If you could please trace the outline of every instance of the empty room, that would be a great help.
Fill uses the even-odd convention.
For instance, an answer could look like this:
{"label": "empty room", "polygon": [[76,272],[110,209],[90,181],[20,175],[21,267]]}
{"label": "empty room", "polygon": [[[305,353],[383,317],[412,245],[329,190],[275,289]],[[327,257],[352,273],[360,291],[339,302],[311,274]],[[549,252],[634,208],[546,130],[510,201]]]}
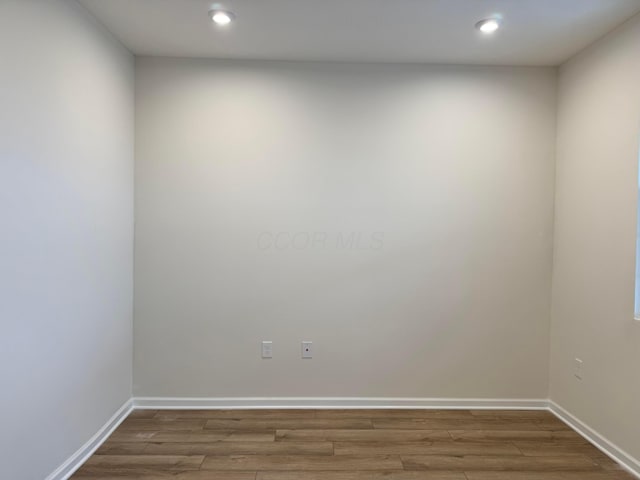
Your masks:
{"label": "empty room", "polygon": [[0,480],[631,480],[640,476],[640,0],[0,0]]}

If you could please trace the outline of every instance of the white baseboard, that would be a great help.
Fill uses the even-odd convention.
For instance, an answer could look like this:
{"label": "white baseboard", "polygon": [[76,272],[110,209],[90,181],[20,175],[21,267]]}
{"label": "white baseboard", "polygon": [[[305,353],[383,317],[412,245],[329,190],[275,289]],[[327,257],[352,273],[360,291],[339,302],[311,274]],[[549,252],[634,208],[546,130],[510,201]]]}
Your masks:
{"label": "white baseboard", "polygon": [[134,409],[132,399],[128,399],[114,414],[98,431],[98,432],[52,473],[45,480],[67,480],[103,443],[129,414]]}
{"label": "white baseboard", "polygon": [[459,399],[360,397],[230,397],[199,398],[186,397],[135,397],[133,400],[135,409],[251,409],[268,408],[272,409],[283,408],[345,408],[360,409],[383,408],[397,409],[406,408],[429,409],[479,409],[542,410],[548,408],[548,401],[544,399]]}
{"label": "white baseboard", "polygon": [[640,461],[623,450],[610,441],[553,401],[549,401],[549,410],[568,425],[605,454],[624,468],[637,478],[640,478]]}

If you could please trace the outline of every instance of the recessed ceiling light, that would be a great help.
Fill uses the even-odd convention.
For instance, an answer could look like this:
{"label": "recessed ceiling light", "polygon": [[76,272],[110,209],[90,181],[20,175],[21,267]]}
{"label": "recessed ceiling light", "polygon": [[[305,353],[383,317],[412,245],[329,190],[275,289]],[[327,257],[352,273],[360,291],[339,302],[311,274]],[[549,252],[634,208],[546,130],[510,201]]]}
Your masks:
{"label": "recessed ceiling light", "polygon": [[492,18],[486,19],[480,21],[475,24],[476,28],[485,34],[492,34],[500,28],[500,20],[496,18]]}
{"label": "recessed ceiling light", "polygon": [[223,26],[227,25],[234,20],[235,16],[232,12],[221,10],[211,10],[209,13],[211,20],[218,25]]}

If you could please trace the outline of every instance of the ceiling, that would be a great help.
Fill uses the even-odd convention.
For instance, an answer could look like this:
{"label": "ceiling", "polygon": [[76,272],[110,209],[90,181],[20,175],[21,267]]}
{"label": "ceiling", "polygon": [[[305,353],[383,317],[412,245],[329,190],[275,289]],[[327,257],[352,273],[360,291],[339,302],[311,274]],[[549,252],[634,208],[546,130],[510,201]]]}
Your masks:
{"label": "ceiling", "polygon": [[[215,26],[208,17],[208,11],[215,3],[205,0],[77,0],[87,8],[134,53],[140,55],[284,60],[446,63],[506,65],[558,65],[639,11],[640,0],[224,0],[218,5],[235,13],[237,20],[227,27]],[[500,14],[504,19],[503,28],[491,36],[484,36],[473,28],[477,20]]]}

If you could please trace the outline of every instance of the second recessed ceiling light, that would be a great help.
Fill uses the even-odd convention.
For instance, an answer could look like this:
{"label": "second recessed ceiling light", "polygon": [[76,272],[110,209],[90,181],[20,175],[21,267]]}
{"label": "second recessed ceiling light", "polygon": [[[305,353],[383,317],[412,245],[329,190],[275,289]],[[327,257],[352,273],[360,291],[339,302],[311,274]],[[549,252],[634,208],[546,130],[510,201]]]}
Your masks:
{"label": "second recessed ceiling light", "polygon": [[209,13],[211,20],[215,23],[220,26],[224,26],[230,24],[234,20],[235,16],[232,12],[227,11],[223,10],[211,10]]}
{"label": "second recessed ceiling light", "polygon": [[485,19],[480,21],[476,23],[476,28],[485,34],[491,34],[498,30],[501,25],[500,19],[494,18]]}

